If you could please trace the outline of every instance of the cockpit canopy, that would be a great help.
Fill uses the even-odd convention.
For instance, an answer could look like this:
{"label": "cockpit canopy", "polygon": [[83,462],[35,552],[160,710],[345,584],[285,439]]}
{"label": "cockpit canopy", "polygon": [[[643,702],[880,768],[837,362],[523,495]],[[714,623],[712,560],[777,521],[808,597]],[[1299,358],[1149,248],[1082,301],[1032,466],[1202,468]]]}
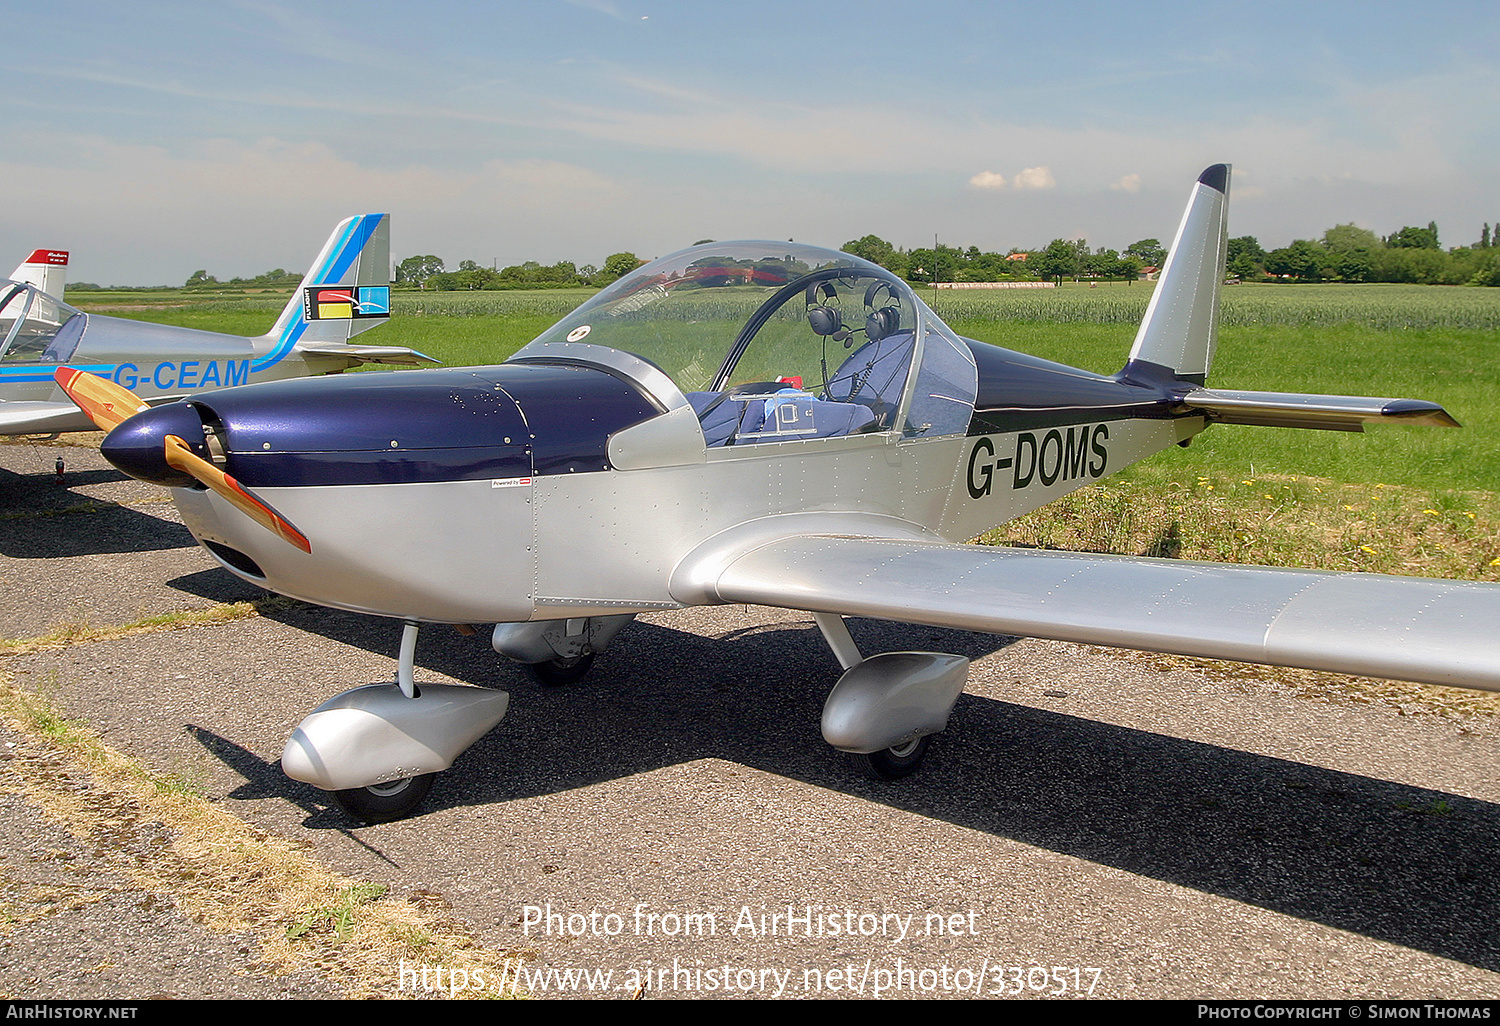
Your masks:
{"label": "cockpit canopy", "polygon": [[0,287],[0,363],[64,363],[71,358],[81,338],[87,322],[87,315],[31,285],[13,281],[5,281]]}
{"label": "cockpit canopy", "polygon": [[847,254],[789,243],[738,242],[698,246],[654,261],[621,278],[517,353],[515,359],[541,359],[569,342],[582,351],[597,346],[623,351],[649,362],[671,379],[697,413],[710,446],[896,431],[908,437],[964,433],[972,412],[977,378],[971,351],[897,276],[878,266]]}

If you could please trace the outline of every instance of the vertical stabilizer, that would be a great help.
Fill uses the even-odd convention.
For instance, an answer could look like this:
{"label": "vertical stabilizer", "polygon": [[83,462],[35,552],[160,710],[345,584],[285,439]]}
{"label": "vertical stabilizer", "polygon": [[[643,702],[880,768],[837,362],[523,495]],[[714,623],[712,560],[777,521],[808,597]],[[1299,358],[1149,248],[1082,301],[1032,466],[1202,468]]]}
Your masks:
{"label": "vertical stabilizer", "polygon": [[1231,166],[1219,163],[1203,171],[1195,185],[1123,373],[1126,378],[1160,379],[1167,370],[1173,378],[1203,384],[1210,369],[1217,341],[1219,291],[1224,278],[1227,244],[1227,203]]}
{"label": "vertical stabilizer", "polygon": [[59,300],[63,299],[65,289],[69,252],[37,248],[12,274],[12,280],[29,284]]}
{"label": "vertical stabilizer", "polygon": [[256,358],[251,370],[260,371],[283,359],[298,343],[344,342],[359,333],[384,322],[390,314],[389,253],[389,215],[365,213],[339,223],[266,339],[272,343],[270,351]]}

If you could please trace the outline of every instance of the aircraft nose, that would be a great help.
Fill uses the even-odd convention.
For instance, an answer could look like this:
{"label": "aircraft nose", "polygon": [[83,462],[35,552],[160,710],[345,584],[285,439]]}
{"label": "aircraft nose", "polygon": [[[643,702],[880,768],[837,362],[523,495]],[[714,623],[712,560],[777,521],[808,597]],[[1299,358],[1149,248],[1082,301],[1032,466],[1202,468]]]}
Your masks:
{"label": "aircraft nose", "polygon": [[111,464],[132,477],[168,487],[185,487],[195,484],[194,478],[167,464],[165,439],[170,434],[182,439],[193,453],[204,459],[210,458],[203,421],[197,407],[187,402],[177,402],[143,411],[127,419],[110,431],[101,445],[101,453]]}

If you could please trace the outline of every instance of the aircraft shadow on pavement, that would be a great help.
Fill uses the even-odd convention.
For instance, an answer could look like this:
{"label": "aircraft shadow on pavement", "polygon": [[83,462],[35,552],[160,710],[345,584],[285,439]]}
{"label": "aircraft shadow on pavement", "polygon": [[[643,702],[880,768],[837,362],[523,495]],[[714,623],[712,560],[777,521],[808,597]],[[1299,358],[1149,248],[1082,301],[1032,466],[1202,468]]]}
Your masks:
{"label": "aircraft shadow on pavement", "polygon": [[[1500,845],[1500,805],[971,695],[963,696],[919,774],[895,784],[865,780],[820,739],[820,707],[839,670],[812,624],[777,623],[711,639],[639,621],[623,632],[583,682],[560,688],[539,687],[489,650],[487,631],[470,638],[428,630],[418,648],[418,682],[426,668],[475,685],[506,688],[514,695],[511,714],[439,779],[425,807],[479,806],[559,791],[698,759],[723,759],[1045,849],[1500,972],[1500,934],[1490,913],[1500,902],[1492,855]],[[1012,639],[858,620],[851,629],[866,651],[927,648],[981,657]],[[287,624],[394,658],[399,634],[391,621],[299,606],[270,613]],[[287,780],[276,766],[240,749],[230,764],[248,780],[234,798],[291,797],[309,812],[308,828],[346,828],[349,824],[315,789]],[[199,737],[211,751],[234,749],[228,742]]]}
{"label": "aircraft shadow on pavement", "polygon": [[184,526],[74,489],[92,484],[126,480],[123,474],[113,470],[69,472],[66,485],[59,486],[49,474],[20,475],[0,469],[0,509],[7,513],[0,521],[0,556],[22,559],[56,559],[106,553],[132,553],[196,547],[197,543]]}

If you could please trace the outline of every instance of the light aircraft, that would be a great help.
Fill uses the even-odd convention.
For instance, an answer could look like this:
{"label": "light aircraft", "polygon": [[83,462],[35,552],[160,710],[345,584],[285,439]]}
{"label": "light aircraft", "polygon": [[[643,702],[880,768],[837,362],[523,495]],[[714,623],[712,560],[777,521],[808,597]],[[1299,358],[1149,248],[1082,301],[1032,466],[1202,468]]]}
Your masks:
{"label": "light aircraft", "polygon": [[64,298],[69,252],[60,250],[37,249],[17,267],[11,278],[13,282],[31,285],[59,300]]}
{"label": "light aircraft", "polygon": [[437,773],[503,718],[510,697],[501,690],[414,682],[414,646],[421,623],[494,624],[492,647],[554,683],[575,679],[637,612],[744,602],[810,612],[844,670],[823,708],[823,737],[887,779],[915,771],[966,683],[968,660],[944,653],[860,653],[844,615],[1500,690],[1500,586],[970,545],[961,542],[1219,423],[1359,430],[1368,421],[1457,426],[1441,406],[1421,401],[1208,389],[1226,248],[1228,166],[1212,166],[1197,179],[1159,283],[1122,371],[1099,375],[956,336],[897,276],[847,254],[780,242],[709,244],[666,256],[620,279],[498,366],[290,381],[230,389],[147,410],[117,385],[63,368],[58,378],[106,429],[103,454],[126,473],[170,487],[185,524],[218,563],[244,579],[307,602],[405,620],[395,683],[354,688],[322,705],[294,731],[281,760],[287,774],[327,790],[354,817],[372,823],[413,812]]}
{"label": "light aircraft", "polygon": [[253,382],[336,372],[364,363],[427,364],[438,362],[404,347],[352,346],[347,340],[389,318],[389,216],[369,213],[340,222],[269,333],[251,338],[82,312],[60,300],[67,252],[39,250],[17,269],[17,279],[0,284],[0,436],[95,429],[92,421],[57,387],[53,374],[64,363],[107,378],[157,404],[207,390]]}

